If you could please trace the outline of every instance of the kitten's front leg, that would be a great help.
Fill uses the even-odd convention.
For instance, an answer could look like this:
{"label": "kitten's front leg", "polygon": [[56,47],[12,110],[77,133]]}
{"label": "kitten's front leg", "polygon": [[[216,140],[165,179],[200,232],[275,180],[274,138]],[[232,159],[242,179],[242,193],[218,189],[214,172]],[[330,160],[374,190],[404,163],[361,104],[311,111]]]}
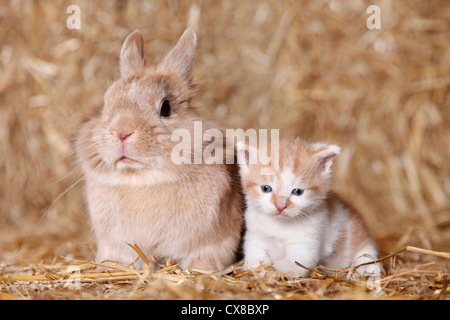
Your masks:
{"label": "kitten's front leg", "polygon": [[245,255],[244,264],[244,268],[249,269],[256,268],[261,265],[268,264],[272,263],[271,259],[267,253],[267,248],[264,247],[263,242],[257,235],[251,232],[247,231],[244,240],[244,257]]}
{"label": "kitten's front leg", "polygon": [[307,269],[301,267],[294,262],[297,262],[304,266],[308,268],[312,268],[316,267],[318,263],[320,258],[320,254],[318,248],[318,243],[310,243],[306,245],[302,243],[300,244],[293,244],[289,245],[286,249],[286,255],[284,259],[275,262],[274,265],[275,268],[278,272],[283,273],[293,272],[293,275],[290,277],[304,277],[309,275],[310,271]]}
{"label": "kitten's front leg", "polygon": [[302,268],[294,263],[298,260],[295,260],[289,261],[291,260],[278,260],[273,263],[273,266],[278,273],[288,274],[292,274],[288,276],[288,278],[299,277],[304,277],[308,275],[309,274],[309,270]]}

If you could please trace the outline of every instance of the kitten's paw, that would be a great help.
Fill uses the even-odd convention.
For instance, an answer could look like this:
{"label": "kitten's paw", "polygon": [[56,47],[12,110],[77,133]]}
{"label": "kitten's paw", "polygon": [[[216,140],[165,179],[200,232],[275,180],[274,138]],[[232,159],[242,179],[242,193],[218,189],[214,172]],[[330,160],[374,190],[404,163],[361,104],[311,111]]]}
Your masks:
{"label": "kitten's paw", "polygon": [[244,269],[249,270],[251,270],[254,275],[258,277],[264,277],[267,272],[265,265],[269,264],[263,261],[264,260],[256,259],[249,259],[244,261]]}
{"label": "kitten's paw", "polygon": [[357,268],[356,271],[357,274],[361,275],[366,278],[366,284],[368,289],[373,290],[377,292],[381,291],[381,283],[380,281],[382,273],[382,269],[380,264],[376,262],[376,264],[365,265]]}
{"label": "kitten's paw", "polygon": [[378,262],[373,264],[370,264],[361,266],[356,269],[355,271],[359,274],[365,276],[381,276],[381,267]]}
{"label": "kitten's paw", "polygon": [[300,277],[305,277],[309,275],[309,270],[302,268],[301,267],[294,264],[288,263],[285,261],[276,261],[273,266],[279,274],[280,273],[284,274],[286,278],[290,279]]}

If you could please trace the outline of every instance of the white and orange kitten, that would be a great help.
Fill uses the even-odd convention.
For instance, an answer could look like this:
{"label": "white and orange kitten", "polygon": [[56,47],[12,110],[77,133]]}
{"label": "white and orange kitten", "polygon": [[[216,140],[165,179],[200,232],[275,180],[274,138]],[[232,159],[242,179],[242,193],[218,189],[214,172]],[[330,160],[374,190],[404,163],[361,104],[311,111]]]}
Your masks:
{"label": "white and orange kitten", "polygon": [[[280,273],[292,272],[297,276],[307,276],[309,271],[295,264],[295,260],[308,268],[314,268],[320,264],[335,269],[349,268],[356,260],[356,265],[377,259],[377,250],[360,215],[341,200],[330,190],[331,167],[334,156],[341,151],[337,145],[328,145],[321,143],[309,144],[298,139],[280,140],[279,147],[279,163],[269,163],[273,171],[269,174],[261,174],[263,166],[260,161],[251,161],[251,159],[262,159],[259,154],[265,148],[260,151],[255,147],[239,142],[237,146],[242,182],[247,204],[245,215],[246,229],[244,244],[245,266],[252,269],[262,264],[271,264]],[[368,264],[357,269],[357,273],[378,278],[382,272],[379,264]]]}

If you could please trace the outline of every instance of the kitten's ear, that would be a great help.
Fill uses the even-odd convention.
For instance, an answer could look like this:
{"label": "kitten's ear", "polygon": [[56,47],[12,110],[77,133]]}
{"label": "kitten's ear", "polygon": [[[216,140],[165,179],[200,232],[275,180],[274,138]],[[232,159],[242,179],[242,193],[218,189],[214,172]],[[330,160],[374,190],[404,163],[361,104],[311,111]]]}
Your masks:
{"label": "kitten's ear", "polygon": [[130,76],[135,73],[141,71],[145,63],[144,52],[144,46],[143,39],[142,35],[139,30],[135,30],[125,40],[121,50],[120,57],[120,70],[121,78],[125,78]]}
{"label": "kitten's ear", "polygon": [[192,62],[196,46],[197,38],[195,33],[192,28],[187,28],[183,34],[175,45],[167,55],[162,62],[161,66],[172,71],[176,73],[184,80],[188,83],[190,83],[192,79]]}
{"label": "kitten's ear", "polygon": [[318,144],[314,144],[314,148],[317,150],[315,155],[318,159],[318,164],[320,169],[323,174],[329,174],[331,171],[331,166],[333,162],[334,156],[340,153],[340,149],[341,148],[336,145],[327,145],[319,143]]}
{"label": "kitten's ear", "polygon": [[238,141],[236,145],[238,163],[243,171],[248,170],[251,164],[256,164],[257,162],[258,153],[258,149],[255,147],[245,143],[244,141]]}

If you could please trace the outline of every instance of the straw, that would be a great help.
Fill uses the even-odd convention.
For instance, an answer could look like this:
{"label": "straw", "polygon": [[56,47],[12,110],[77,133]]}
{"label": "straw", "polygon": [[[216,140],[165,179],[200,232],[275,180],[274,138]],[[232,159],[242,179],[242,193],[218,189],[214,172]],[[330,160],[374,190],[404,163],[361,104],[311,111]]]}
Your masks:
{"label": "straw", "polygon": [[[158,298],[151,289],[157,284],[161,298],[202,299],[225,299],[231,296],[235,298],[302,299],[344,297],[358,299],[362,298],[369,299],[394,297],[398,298],[449,299],[450,291],[448,284],[448,269],[444,272],[442,268],[448,268],[448,264],[437,261],[431,261],[427,263],[418,264],[411,268],[397,267],[394,271],[374,281],[363,278],[358,279],[339,276],[360,266],[339,270],[327,269],[323,267],[309,268],[311,275],[305,278],[292,278],[290,274],[278,274],[270,265],[262,266],[256,270],[244,270],[240,262],[222,271],[194,270],[182,270],[176,265],[167,265],[152,272],[148,270],[138,270],[108,263],[98,263],[84,262],[54,271],[54,267],[41,265],[33,266],[42,274],[36,275],[17,275],[20,271],[7,272],[0,277],[1,299],[26,298],[36,298],[36,291],[45,292],[49,297],[58,298],[62,291],[66,291],[68,287],[72,289],[70,299],[96,298],[109,298],[102,294],[98,295],[101,287],[107,284],[115,293],[128,298]],[[448,253],[413,247],[406,247],[401,250],[370,263],[377,263],[397,258],[404,253],[413,252],[448,259]],[[142,252],[137,245],[132,245],[137,252]],[[335,273],[322,272],[326,269]],[[300,267],[305,267],[297,262]]]}
{"label": "straw", "polygon": [[[0,3],[0,289],[0,298],[51,299],[97,299],[130,297],[156,299],[174,298],[217,299],[330,299],[353,298],[448,299],[448,254],[450,250],[450,97],[449,20],[448,1],[371,1],[140,1],[48,1],[10,0]],[[360,211],[384,257],[397,253],[383,261],[386,273],[380,283],[381,291],[368,289],[365,280],[345,279],[342,270],[313,269],[309,278],[293,279],[269,272],[261,277],[237,264],[224,271],[183,270],[155,259],[148,251],[137,254],[147,269],[143,273],[128,266],[114,266],[110,263],[93,264],[96,248],[84,195],[84,181],[74,155],[74,141],[83,122],[99,114],[106,88],[119,76],[118,56],[125,37],[136,28],[143,32],[147,61],[163,57],[189,24],[196,29],[198,41],[193,67],[196,92],[191,104],[204,116],[217,121],[224,128],[280,129],[280,137],[298,136],[308,140],[323,141],[339,145],[342,151],[333,164],[333,188],[348,202]],[[381,30],[368,30],[366,8],[375,3],[381,7]],[[81,29],[67,29],[67,6],[78,4],[81,11]],[[69,289],[76,277],[81,281],[79,290]]]}

